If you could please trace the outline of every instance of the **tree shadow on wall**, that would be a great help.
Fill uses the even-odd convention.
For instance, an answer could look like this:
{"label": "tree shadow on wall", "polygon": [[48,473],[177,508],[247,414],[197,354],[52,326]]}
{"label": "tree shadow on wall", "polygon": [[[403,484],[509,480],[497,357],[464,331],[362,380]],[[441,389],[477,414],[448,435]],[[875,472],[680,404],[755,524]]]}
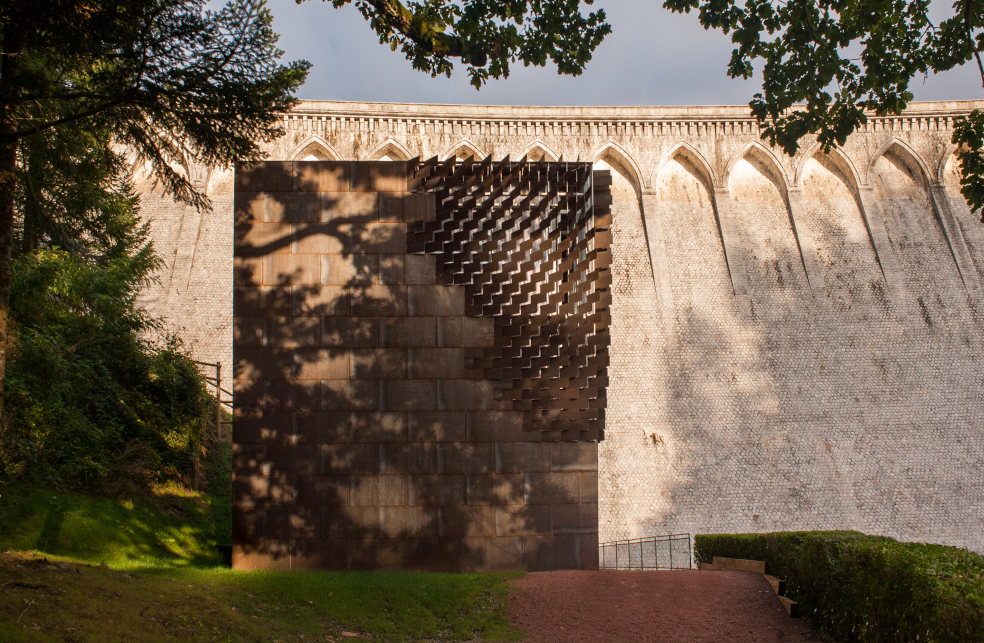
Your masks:
{"label": "tree shadow on wall", "polygon": [[[409,316],[404,272],[406,217],[390,194],[320,191],[332,180],[353,184],[344,163],[325,163],[323,170],[339,175],[331,179],[318,174],[287,189],[264,191],[262,197],[237,191],[236,217],[235,338],[236,451],[234,462],[235,537],[243,567],[460,570],[516,567],[527,534],[551,535],[542,525],[544,509],[522,507],[527,484],[522,475],[496,477],[496,495],[519,504],[509,512],[509,536],[500,538],[503,512],[472,497],[472,487],[497,475],[492,461],[470,475],[445,455],[461,444],[411,441],[408,415],[416,409],[405,350],[386,348],[381,338],[386,320]],[[398,406],[386,398],[394,385],[407,387]],[[262,180],[284,189],[285,177],[266,177]],[[568,490],[558,486],[553,496],[561,499]],[[423,385],[418,395],[433,394]]]}

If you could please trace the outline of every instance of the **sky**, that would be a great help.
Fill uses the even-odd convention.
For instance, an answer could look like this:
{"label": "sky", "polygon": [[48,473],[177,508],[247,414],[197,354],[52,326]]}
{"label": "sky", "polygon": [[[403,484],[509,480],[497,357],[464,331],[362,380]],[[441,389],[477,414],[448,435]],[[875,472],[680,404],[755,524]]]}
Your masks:
{"label": "sky", "polygon": [[[559,76],[555,67],[533,68],[514,67],[508,80],[492,80],[478,92],[469,84],[466,72],[456,70],[451,78],[434,78],[413,69],[403,54],[378,43],[377,37],[352,3],[339,10],[320,0],[309,0],[299,5],[292,0],[268,0],[285,60],[306,59],[313,64],[307,81],[297,94],[301,99],[493,105],[591,105],[614,106],[649,105],[745,105],[760,88],[760,80],[730,79],[725,71],[733,48],[730,38],[719,31],[704,31],[695,15],[676,15],[662,8],[660,0],[595,0],[594,8],[603,7],[614,30],[597,49],[584,74],[578,77]],[[943,74],[914,78],[910,86],[917,100],[982,99],[981,79],[975,65],[967,65]],[[935,0],[930,11],[938,17],[947,10],[948,4]]]}

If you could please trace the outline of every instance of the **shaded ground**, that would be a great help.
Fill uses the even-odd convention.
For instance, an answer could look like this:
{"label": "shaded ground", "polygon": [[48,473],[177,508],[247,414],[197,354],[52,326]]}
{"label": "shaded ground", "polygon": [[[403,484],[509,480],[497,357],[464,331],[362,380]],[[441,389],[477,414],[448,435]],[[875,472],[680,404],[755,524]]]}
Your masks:
{"label": "shaded ground", "polygon": [[789,617],[762,575],[745,572],[695,571],[630,572],[626,571],[568,571],[532,573],[512,582],[518,589],[511,594],[509,613],[512,623],[529,633],[524,643],[610,642],[615,643],[774,643],[816,642],[826,640],[809,629],[805,621]]}
{"label": "shaded ground", "polygon": [[505,575],[347,572],[246,572],[215,568],[131,568],[126,570],[62,561],[42,555],[6,551],[0,554],[0,643],[281,643],[340,642],[405,643],[421,641],[517,640],[521,635],[509,626],[503,606],[508,589]]}

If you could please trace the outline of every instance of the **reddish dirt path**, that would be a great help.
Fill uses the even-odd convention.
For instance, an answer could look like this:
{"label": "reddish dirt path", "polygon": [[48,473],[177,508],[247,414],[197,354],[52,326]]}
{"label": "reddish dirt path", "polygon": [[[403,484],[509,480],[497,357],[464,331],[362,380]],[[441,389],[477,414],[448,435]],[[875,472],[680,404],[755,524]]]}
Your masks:
{"label": "reddish dirt path", "polygon": [[514,583],[517,589],[510,596],[510,616],[513,623],[528,632],[524,643],[610,642],[615,643],[788,643],[824,640],[809,629],[805,621],[788,616],[766,580],[760,574],[724,571],[667,571],[651,572],[603,571],[560,571],[528,574]]}

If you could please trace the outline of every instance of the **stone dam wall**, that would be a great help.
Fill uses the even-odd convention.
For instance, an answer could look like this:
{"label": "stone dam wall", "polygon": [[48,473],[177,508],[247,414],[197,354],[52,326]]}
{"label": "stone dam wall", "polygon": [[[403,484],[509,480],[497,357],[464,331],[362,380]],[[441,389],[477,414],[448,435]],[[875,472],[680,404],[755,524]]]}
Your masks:
{"label": "stone dam wall", "polygon": [[[402,160],[440,156],[586,160],[613,173],[611,348],[605,437],[598,450],[598,525],[600,541],[656,534],[851,528],[908,540],[947,543],[984,552],[984,341],[984,227],[962,199],[951,138],[953,118],[984,105],[979,102],[916,103],[898,117],[874,117],[842,147],[825,154],[810,143],[792,158],[764,144],[745,107],[652,108],[539,108],[304,102],[283,120],[288,134],[269,146],[271,160]],[[202,215],[158,196],[149,180],[141,180],[143,210],[166,265],[142,302],[180,331],[195,358],[222,362],[226,389],[232,384],[233,172],[190,166],[185,169],[216,203],[214,211]]]}

